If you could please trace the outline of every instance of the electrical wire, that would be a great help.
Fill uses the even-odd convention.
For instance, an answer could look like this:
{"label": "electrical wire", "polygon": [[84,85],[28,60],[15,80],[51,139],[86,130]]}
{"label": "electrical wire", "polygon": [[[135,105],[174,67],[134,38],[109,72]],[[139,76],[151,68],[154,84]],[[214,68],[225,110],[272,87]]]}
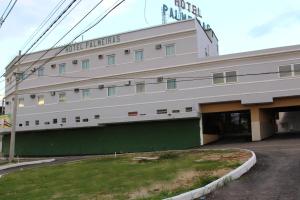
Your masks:
{"label": "electrical wire", "polygon": [[[2,16],[0,20],[0,29],[1,27],[7,18],[14,7],[17,2],[17,0],[15,0],[13,4],[10,8],[7,14],[5,15],[7,16]],[[11,3],[10,1],[9,5]]]}
{"label": "electrical wire", "polygon": [[[64,50],[77,39],[82,35],[87,32],[93,28],[98,24],[104,19],[114,10],[126,0],[121,0],[121,1],[112,7],[113,8],[108,9],[108,12],[95,23],[89,27],[87,29],[83,31],[78,35],[69,43],[61,48],[54,56],[49,58],[41,65],[37,68],[35,69],[37,70],[39,69],[52,60]],[[19,83],[20,83],[29,77],[32,74],[30,74],[26,76],[25,79],[20,80]],[[29,66],[24,72],[28,71],[30,68]]]}
{"label": "electrical wire", "polygon": [[[86,17],[100,5],[104,0],[101,0],[83,17],[66,33],[50,48],[45,51],[41,56],[26,69],[25,69],[24,73],[25,72],[27,71],[37,63],[50,51],[60,42],[75,28],[83,21]],[[78,2],[79,4],[81,0]],[[30,75],[28,74],[27,74],[28,76]]]}
{"label": "electrical wire", "polygon": [[24,44],[22,48],[21,47],[22,51],[23,51],[32,40],[38,33],[47,23],[56,13],[59,9],[65,2],[67,0],[60,0],[53,9],[48,15],[36,29],[32,34],[27,40]]}
{"label": "electrical wire", "polygon": [[[14,63],[13,65],[14,65],[20,61],[30,50],[31,49],[32,49],[39,40],[52,28],[54,24],[56,24],[59,19],[68,11],[77,0],[71,0],[73,1],[69,4],[68,5],[59,15],[43,33],[39,37],[26,51],[23,55],[18,58],[17,59]],[[6,74],[4,73],[1,77],[2,77]]]}
{"label": "electrical wire", "polygon": [[[168,82],[163,80],[174,79],[176,83],[184,82],[188,82],[206,80],[213,80],[214,76],[209,76],[189,77],[165,77],[161,76],[163,81],[159,81],[159,83],[156,79],[159,77],[155,76],[157,77],[152,77],[142,78],[140,77],[132,78],[127,77],[126,79],[127,81],[132,81],[133,79],[140,80],[147,79],[147,80],[151,79],[152,80],[154,79],[157,81],[153,82],[144,83],[144,85],[151,85],[164,84]],[[73,89],[56,90],[42,91],[37,93],[40,94],[44,94],[54,92],[62,92],[75,91],[73,90],[75,89],[80,90],[84,90],[89,89],[93,90],[95,89],[99,90],[101,88],[97,87],[94,87],[80,88],[73,87],[75,88]],[[131,82],[129,83],[131,84],[125,83],[117,85],[109,83],[110,86],[105,86],[103,85],[108,83],[100,83],[102,89],[113,87],[110,85],[112,85],[117,88],[128,87],[133,87],[139,84],[138,82],[133,83]],[[252,73],[242,74],[238,75],[226,76],[226,78],[238,77],[253,76],[266,75],[273,74],[277,74],[280,72],[275,71],[274,72],[256,73]],[[28,95],[35,94],[37,94],[32,92],[30,93],[23,93],[23,92],[18,95],[30,94]],[[117,78],[108,78],[111,79],[119,79]],[[123,80],[126,78],[120,78]],[[6,89],[8,90],[12,89],[11,87],[10,89]],[[106,77],[102,78],[105,79]],[[180,79],[182,80],[177,80]]]}
{"label": "electrical wire", "polygon": [[8,5],[5,9],[0,19],[2,20],[6,12],[10,6],[10,5],[12,1],[13,0],[10,0],[9,4]]}

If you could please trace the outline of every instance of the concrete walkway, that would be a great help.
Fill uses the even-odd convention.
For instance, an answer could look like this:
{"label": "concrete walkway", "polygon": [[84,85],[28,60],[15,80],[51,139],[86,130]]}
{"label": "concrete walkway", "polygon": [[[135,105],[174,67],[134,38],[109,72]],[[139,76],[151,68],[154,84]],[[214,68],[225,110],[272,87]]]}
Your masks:
{"label": "concrete walkway", "polygon": [[251,143],[253,142],[238,142],[234,143],[229,141],[223,141],[206,147],[214,149],[217,148],[244,148],[252,150],[257,154],[257,164],[249,172],[239,179],[216,191],[205,198],[208,200],[251,200],[255,199],[260,200],[300,200],[300,134],[276,136],[261,142]]}

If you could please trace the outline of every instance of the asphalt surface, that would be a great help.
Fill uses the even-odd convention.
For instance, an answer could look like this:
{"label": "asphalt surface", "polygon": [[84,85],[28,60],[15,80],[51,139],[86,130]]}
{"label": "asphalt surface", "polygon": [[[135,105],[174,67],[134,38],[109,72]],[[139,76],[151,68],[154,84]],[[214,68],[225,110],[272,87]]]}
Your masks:
{"label": "asphalt surface", "polygon": [[243,148],[252,150],[256,153],[257,159],[257,164],[246,174],[239,179],[228,184],[222,188],[212,193],[205,198],[207,200],[300,200],[300,134],[291,134],[289,135],[275,136],[269,139],[260,142],[222,141],[212,145],[209,145],[208,148]]}

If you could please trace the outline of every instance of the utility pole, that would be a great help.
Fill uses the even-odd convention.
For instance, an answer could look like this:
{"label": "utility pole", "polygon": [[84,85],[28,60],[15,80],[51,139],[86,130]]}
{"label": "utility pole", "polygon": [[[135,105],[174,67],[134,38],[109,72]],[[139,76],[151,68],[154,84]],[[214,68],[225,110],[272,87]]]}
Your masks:
{"label": "utility pole", "polygon": [[[13,109],[11,127],[10,145],[9,158],[9,162],[11,162],[14,160],[15,150],[15,145],[16,127],[17,115],[18,97],[18,88],[20,77],[19,69],[19,65],[17,63],[17,67],[15,75],[16,83],[15,89],[13,97]],[[21,56],[21,51],[19,51],[19,56]]]}

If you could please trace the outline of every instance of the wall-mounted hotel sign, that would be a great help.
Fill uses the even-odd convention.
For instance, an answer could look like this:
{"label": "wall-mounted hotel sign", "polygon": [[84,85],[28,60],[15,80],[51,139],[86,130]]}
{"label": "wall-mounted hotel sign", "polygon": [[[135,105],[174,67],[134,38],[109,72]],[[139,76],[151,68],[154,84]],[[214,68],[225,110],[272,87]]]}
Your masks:
{"label": "wall-mounted hotel sign", "polygon": [[66,47],[65,50],[66,53],[70,53],[75,52],[92,48],[101,47],[113,44],[120,43],[121,40],[120,35],[114,35],[116,36],[112,36],[101,38],[96,39],[82,42],[78,43],[72,44]]}

